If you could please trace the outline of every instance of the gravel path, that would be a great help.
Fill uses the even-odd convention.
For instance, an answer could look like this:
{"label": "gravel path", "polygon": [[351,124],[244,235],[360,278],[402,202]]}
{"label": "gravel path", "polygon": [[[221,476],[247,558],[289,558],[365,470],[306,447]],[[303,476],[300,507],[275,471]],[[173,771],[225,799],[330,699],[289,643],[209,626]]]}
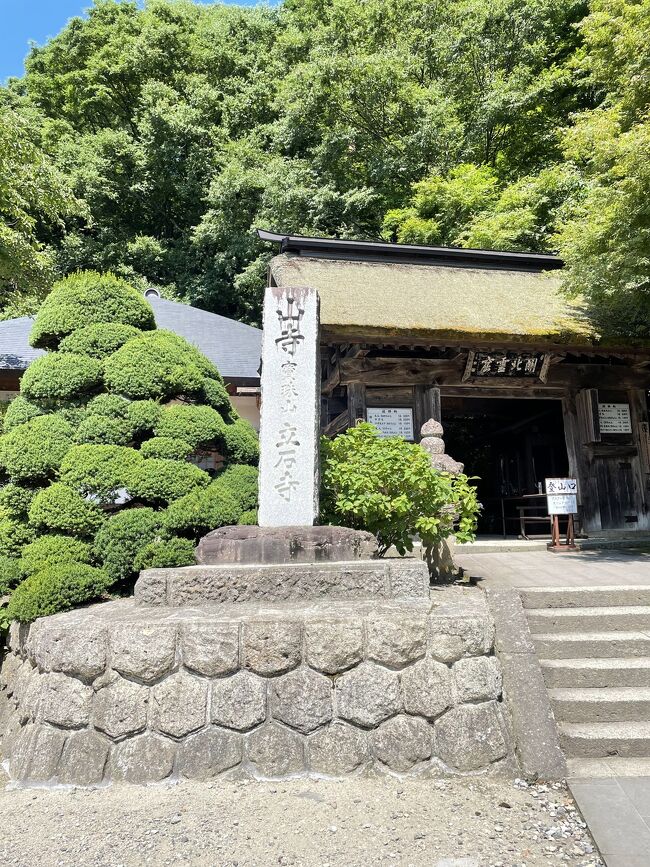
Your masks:
{"label": "gravel path", "polygon": [[442,867],[552,867],[556,865],[599,867],[602,863],[566,788],[560,784],[529,786],[519,781],[469,779],[400,781],[392,778],[368,778],[342,781],[300,780],[279,783],[223,782],[216,784],[185,783],[153,787],[115,786],[99,790],[60,790],[8,789],[0,781],[0,864],[15,867],[99,867],[185,864],[200,867],[249,867],[256,865],[343,867],[390,865]]}

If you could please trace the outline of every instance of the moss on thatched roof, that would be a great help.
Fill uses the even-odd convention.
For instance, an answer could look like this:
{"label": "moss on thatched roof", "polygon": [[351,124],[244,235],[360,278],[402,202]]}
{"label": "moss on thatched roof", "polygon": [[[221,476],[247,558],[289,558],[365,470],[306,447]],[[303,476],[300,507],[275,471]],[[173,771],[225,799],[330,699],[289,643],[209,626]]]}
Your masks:
{"label": "moss on thatched roof", "polygon": [[580,301],[570,302],[561,292],[557,272],[548,272],[388,262],[370,262],[281,254],[271,260],[271,274],[277,286],[308,286],[319,290],[321,302],[321,323],[326,330],[340,335],[393,336],[439,339],[524,342],[588,345],[597,342],[598,336]]}

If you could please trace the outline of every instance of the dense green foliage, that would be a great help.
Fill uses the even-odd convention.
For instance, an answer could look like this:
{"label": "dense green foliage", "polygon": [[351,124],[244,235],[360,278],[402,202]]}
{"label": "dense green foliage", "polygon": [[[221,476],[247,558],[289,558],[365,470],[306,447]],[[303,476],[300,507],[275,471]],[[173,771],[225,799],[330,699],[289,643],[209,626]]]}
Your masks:
{"label": "dense green foliage", "polygon": [[394,545],[401,554],[413,548],[413,536],[419,535],[428,557],[442,540],[453,533],[460,542],[470,541],[474,538],[479,508],[475,489],[464,474],[453,476],[433,469],[428,455],[419,445],[410,443],[399,437],[381,438],[373,425],[363,422],[332,440],[323,437],[321,444],[321,519],[323,523],[338,524],[374,533],[377,537],[381,555]]}
{"label": "dense green foliage", "polygon": [[[139,568],[191,564],[199,533],[233,522],[257,506],[257,438],[251,428],[241,421],[231,406],[218,370],[195,348],[174,334],[152,330],[153,315],[149,304],[124,280],[92,272],[76,274],[57,283],[35,319],[34,334],[49,350],[24,373],[21,394],[7,412],[5,431],[0,437],[0,598],[11,592],[8,604],[0,606],[0,618],[30,619],[100,597],[109,587],[128,592]],[[221,471],[210,474],[193,463],[207,453],[220,455],[224,462]],[[211,393],[221,412],[201,402],[204,393]]]}
{"label": "dense green foliage", "polygon": [[[59,35],[29,53],[25,76],[0,92],[0,108],[11,120],[0,137],[0,208],[10,240],[0,234],[0,275],[31,292],[51,270],[108,269],[217,312],[256,322],[269,251],[254,235],[255,226],[327,236],[394,239],[512,249],[559,250],[568,262],[567,289],[587,293],[610,330],[637,335],[647,333],[649,208],[648,147],[650,0],[325,0],[287,0],[275,9],[173,0],[97,0],[86,18],[73,18]],[[153,381],[145,364],[133,389],[143,396]],[[124,386],[130,374],[118,362],[110,374]],[[48,326],[38,342],[62,336]],[[221,412],[223,406],[206,393],[206,402]],[[177,387],[165,372],[163,390]],[[147,359],[146,341],[135,367]]]}
{"label": "dense green foliage", "polygon": [[106,592],[111,582],[105,571],[82,563],[71,562],[58,565],[49,565],[21,582],[14,591],[10,599],[6,612],[0,612],[0,618],[8,621],[13,619],[23,622],[30,622],[38,617],[45,616],[70,609],[80,604],[98,599]]}

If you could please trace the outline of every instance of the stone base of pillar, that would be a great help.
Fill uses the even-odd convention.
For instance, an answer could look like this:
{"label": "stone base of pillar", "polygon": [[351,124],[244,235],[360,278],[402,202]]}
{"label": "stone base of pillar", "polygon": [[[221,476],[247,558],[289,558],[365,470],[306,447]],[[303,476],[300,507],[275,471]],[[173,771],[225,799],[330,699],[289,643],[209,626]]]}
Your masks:
{"label": "stone base of pillar", "polygon": [[373,559],[377,554],[377,540],[371,533],[338,526],[302,526],[266,527],[237,525],[220,528],[209,533],[201,539],[196,549],[197,563],[205,565],[219,565],[231,563],[252,564],[277,564],[294,562],[305,563],[338,562]]}

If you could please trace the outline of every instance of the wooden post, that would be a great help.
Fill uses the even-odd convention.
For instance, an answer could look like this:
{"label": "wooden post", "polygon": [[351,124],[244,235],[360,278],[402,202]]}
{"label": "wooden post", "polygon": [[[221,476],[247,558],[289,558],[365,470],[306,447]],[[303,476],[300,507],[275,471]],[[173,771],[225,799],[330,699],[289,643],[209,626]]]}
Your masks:
{"label": "wooden post", "polygon": [[[593,395],[586,396],[581,393],[567,392],[562,401],[566,445],[569,462],[569,474],[578,480],[578,499],[581,509],[582,528],[586,531],[598,531],[602,528],[598,489],[595,475],[591,467],[586,445],[596,433],[593,420]],[[601,436],[598,429],[597,435]]]}
{"label": "wooden post", "polygon": [[416,441],[420,440],[420,429],[425,422],[432,418],[441,422],[441,409],[440,388],[434,386],[420,385],[415,385],[414,390],[414,432]]}
{"label": "wooden post", "polygon": [[349,426],[353,427],[359,419],[365,421],[366,419],[366,387],[364,383],[357,381],[348,384],[347,389],[347,395],[349,419]]}

